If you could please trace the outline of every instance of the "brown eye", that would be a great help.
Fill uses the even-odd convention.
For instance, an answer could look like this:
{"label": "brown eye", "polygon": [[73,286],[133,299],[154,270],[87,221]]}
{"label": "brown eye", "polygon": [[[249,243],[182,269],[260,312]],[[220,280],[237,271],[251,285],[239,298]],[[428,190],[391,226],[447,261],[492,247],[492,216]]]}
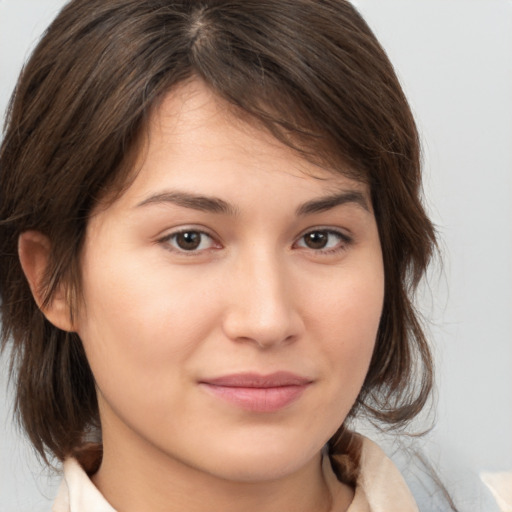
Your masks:
{"label": "brown eye", "polygon": [[204,232],[195,230],[185,230],[183,231],[177,232],[165,237],[165,238],[160,241],[167,245],[176,252],[198,252],[210,249],[214,247],[215,243],[211,236]]}
{"label": "brown eye", "polygon": [[202,234],[198,232],[191,231],[189,232],[183,232],[176,235],[176,244],[180,249],[188,251],[195,250],[200,246],[201,242]]}
{"label": "brown eye", "polygon": [[351,238],[343,233],[336,230],[326,229],[318,229],[316,230],[310,231],[301,236],[297,242],[296,246],[300,248],[313,250],[314,251],[318,251],[319,253],[334,252],[345,249],[351,242]]}
{"label": "brown eye", "polygon": [[325,248],[328,242],[328,233],[323,231],[316,231],[309,233],[304,236],[304,242],[307,247],[312,249],[316,249],[316,250]]}

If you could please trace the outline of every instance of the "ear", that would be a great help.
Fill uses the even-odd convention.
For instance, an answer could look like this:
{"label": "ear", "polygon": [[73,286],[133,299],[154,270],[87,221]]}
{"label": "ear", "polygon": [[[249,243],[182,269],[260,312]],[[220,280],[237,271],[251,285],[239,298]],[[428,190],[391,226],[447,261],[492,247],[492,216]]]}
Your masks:
{"label": "ear", "polygon": [[18,243],[18,254],[23,271],[26,277],[35,300],[38,306],[45,316],[52,324],[61,329],[67,331],[74,331],[70,315],[69,305],[66,292],[64,286],[59,286],[48,305],[43,306],[43,281],[50,257],[51,247],[50,239],[38,231],[26,231],[19,236]]}

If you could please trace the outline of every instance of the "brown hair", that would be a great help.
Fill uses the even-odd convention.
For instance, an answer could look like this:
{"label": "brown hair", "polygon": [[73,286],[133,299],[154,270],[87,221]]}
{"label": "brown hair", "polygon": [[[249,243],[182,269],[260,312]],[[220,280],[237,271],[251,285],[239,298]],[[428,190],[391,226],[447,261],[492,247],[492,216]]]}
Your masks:
{"label": "brown hair", "polygon": [[[343,173],[369,184],[383,252],[385,272],[385,300],[375,351],[366,380],[350,415],[362,409],[381,422],[402,426],[423,408],[432,387],[432,357],[412,303],[412,294],[428,263],[435,243],[434,230],[421,205],[420,149],[414,120],[391,64],[368,26],[349,2],[341,0],[74,0],[68,4],[49,28],[23,70],[10,105],[0,156],[0,281],[3,345],[13,339],[12,361],[17,383],[16,409],[33,444],[44,458],[49,451],[61,460],[80,449],[88,433],[100,427],[93,379],[78,335],[59,330],[47,321],[34,301],[17,256],[17,237],[26,230],[38,230],[50,238],[52,251],[44,288],[47,303],[60,283],[67,283],[77,299],[80,289],[79,260],[89,213],[99,199],[126,183],[137,144],[151,110],[176,85],[196,75],[245,118],[260,123],[282,141],[311,158],[329,162]],[[342,452],[350,444],[343,426],[331,441],[332,450]]]}

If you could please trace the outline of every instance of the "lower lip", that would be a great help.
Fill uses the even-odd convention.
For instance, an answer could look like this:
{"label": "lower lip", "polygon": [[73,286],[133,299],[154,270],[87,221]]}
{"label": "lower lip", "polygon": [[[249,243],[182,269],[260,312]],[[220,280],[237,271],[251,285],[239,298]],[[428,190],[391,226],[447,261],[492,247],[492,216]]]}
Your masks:
{"label": "lower lip", "polygon": [[240,387],[222,386],[205,383],[201,383],[201,386],[205,388],[214,395],[234,405],[247,411],[265,413],[276,412],[290,405],[298,399],[309,385],[296,385],[260,388],[254,387]]}

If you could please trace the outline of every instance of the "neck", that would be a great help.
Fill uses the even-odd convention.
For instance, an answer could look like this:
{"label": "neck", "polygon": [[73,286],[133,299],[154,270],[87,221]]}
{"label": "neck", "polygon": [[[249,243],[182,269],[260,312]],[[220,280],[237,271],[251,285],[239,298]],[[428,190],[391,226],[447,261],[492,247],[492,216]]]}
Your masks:
{"label": "neck", "polygon": [[[132,445],[129,451],[116,449],[116,444],[104,438],[103,459],[99,470],[93,477],[93,482],[113,507],[119,512],[133,512],[143,510],[154,512],[202,512],[206,509],[210,512],[281,512],[288,509],[297,512],[327,512],[332,510],[332,495],[322,470],[322,454],[319,453],[298,470],[284,476],[265,481],[239,481],[225,479],[202,471],[159,451],[154,446],[136,447]],[[336,511],[345,511],[351,502],[353,491],[340,483],[336,491]]]}

